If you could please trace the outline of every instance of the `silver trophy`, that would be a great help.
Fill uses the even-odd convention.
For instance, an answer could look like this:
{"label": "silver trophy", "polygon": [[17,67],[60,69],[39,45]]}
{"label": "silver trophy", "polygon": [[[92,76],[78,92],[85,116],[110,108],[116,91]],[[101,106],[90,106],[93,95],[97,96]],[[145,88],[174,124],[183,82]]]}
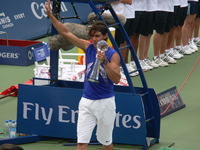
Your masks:
{"label": "silver trophy", "polygon": [[[90,77],[88,79],[89,82],[99,83],[98,78],[99,80],[100,65],[101,61],[100,63],[100,59],[96,58],[92,71]],[[102,40],[98,42],[97,45],[97,50],[104,52],[107,51],[108,47],[108,43],[104,40]]]}

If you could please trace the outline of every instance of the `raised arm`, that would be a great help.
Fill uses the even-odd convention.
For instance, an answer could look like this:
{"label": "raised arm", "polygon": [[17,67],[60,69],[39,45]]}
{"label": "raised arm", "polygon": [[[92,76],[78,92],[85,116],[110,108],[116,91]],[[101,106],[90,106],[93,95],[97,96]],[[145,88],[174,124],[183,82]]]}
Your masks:
{"label": "raised arm", "polygon": [[80,48],[84,50],[89,46],[90,42],[86,40],[81,39],[77,37],[68,30],[68,28],[55,18],[52,13],[50,7],[50,0],[46,0],[45,9],[46,7],[46,12],[53,25],[56,29],[60,35],[61,35],[67,40],[71,43]]}

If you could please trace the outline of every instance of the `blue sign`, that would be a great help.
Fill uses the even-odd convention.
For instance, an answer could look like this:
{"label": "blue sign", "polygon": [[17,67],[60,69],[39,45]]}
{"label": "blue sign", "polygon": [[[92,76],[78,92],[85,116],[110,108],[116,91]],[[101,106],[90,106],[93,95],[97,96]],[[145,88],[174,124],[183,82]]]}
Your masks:
{"label": "blue sign", "polygon": [[[77,138],[76,130],[78,113],[78,104],[83,92],[83,82],[65,81],[59,81],[59,87],[49,85],[45,86],[24,85],[20,84],[18,94],[17,123],[18,121],[17,130],[18,133],[35,134],[41,136],[56,137],[60,138],[75,139]],[[148,121],[147,117],[148,118],[152,117],[148,107],[150,107],[146,98],[142,99],[140,94],[136,94],[128,93],[127,87],[123,86],[116,86],[115,91],[117,112],[114,128],[113,138],[113,142],[117,143],[139,145],[146,146],[146,136],[159,139],[160,121],[160,116],[158,104],[154,90],[150,89],[150,95],[152,95],[153,101],[152,99],[153,106],[156,110],[155,113],[154,120]],[[95,132],[94,132],[91,140],[96,142]],[[142,90],[144,89],[138,89],[138,92]]]}
{"label": "blue sign", "polygon": [[48,57],[50,57],[50,51],[48,46],[46,42],[44,45],[38,48],[31,49],[33,50],[34,58],[34,60],[38,62],[44,60]]}
{"label": "blue sign", "polygon": [[[45,0],[41,1],[42,0],[19,0],[15,1],[11,0],[5,0],[7,1],[2,1],[0,7],[0,31],[4,31],[8,33],[8,38],[10,39],[14,39],[27,40],[37,38],[45,35],[51,31],[50,29],[51,25],[49,19],[47,19],[47,16],[45,10]],[[87,16],[91,11],[91,7],[87,4],[81,4],[77,3],[75,4],[74,4],[77,11],[78,17],[82,18],[80,19],[67,19],[63,20],[63,22],[67,22],[82,23],[82,19],[85,23],[87,20]],[[76,16],[76,15],[72,6],[71,3],[67,2],[61,2],[61,17],[72,17]],[[0,36],[0,38],[5,38],[4,36]]]}
{"label": "blue sign", "polygon": [[18,40],[8,40],[9,42],[9,46],[1,44],[1,43],[6,43],[4,42],[6,41],[1,39],[0,41],[0,64],[4,65],[8,65],[25,66],[32,65],[34,62],[32,48],[39,48],[45,45],[44,44],[44,43],[37,41]]}

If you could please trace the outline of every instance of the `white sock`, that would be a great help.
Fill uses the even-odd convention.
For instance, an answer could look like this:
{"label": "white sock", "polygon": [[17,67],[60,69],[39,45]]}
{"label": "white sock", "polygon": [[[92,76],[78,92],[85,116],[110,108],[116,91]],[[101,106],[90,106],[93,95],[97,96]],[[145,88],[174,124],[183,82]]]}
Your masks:
{"label": "white sock", "polygon": [[159,57],[162,57],[166,54],[160,54]]}

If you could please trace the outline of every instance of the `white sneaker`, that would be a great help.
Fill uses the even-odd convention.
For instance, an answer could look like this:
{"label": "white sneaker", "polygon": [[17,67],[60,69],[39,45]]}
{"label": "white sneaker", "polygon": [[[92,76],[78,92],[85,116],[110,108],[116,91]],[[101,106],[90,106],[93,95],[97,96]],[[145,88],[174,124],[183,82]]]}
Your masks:
{"label": "white sneaker", "polygon": [[190,47],[192,52],[194,52],[198,51],[198,48],[194,42],[193,39],[190,39],[189,41],[189,45]]}
{"label": "white sneaker", "polygon": [[168,50],[166,50],[166,54],[170,57],[174,58],[175,59],[179,59],[183,57],[183,54],[181,54],[177,51],[182,47],[180,46],[181,47],[177,46]]}
{"label": "white sneaker", "polygon": [[165,53],[163,57],[161,57],[162,60],[168,63],[174,64],[178,62],[173,58],[169,56],[166,54]]}
{"label": "white sneaker", "polygon": [[189,44],[189,49],[192,53],[196,52],[195,48],[194,50]]}
{"label": "white sneaker", "polygon": [[173,48],[174,56],[173,58],[175,59],[179,59],[184,57],[184,55],[179,53],[178,50],[177,50]]}
{"label": "white sneaker", "polygon": [[136,72],[137,69],[136,65],[134,61],[132,61],[131,60],[130,65],[134,70],[135,72],[131,73],[130,76],[136,76],[140,73],[137,71]]}
{"label": "white sneaker", "polygon": [[200,45],[200,38],[198,36],[197,38],[193,38],[193,41],[196,45],[198,48]]}
{"label": "white sneaker", "polygon": [[138,75],[138,71],[137,73],[134,68],[128,63],[127,65],[126,63],[126,66],[130,76],[134,76]]}
{"label": "white sneaker", "polygon": [[138,70],[137,69],[136,65],[134,61],[132,61],[131,60],[130,65],[134,70]]}
{"label": "white sneaker", "polygon": [[133,72],[134,70],[130,65],[128,62],[126,65],[128,72]]}
{"label": "white sneaker", "polygon": [[186,46],[182,47],[182,50],[178,52],[182,53],[182,51],[184,55],[188,55],[192,54],[192,50],[191,52],[189,45],[184,45]]}
{"label": "white sneaker", "polygon": [[170,65],[166,62],[165,62],[161,59],[160,58],[158,55],[155,59],[153,58],[152,62],[158,65],[158,66],[162,66],[162,67]]}
{"label": "white sneaker", "polygon": [[154,68],[158,68],[159,66],[159,65],[152,61],[148,58],[144,59],[145,63],[149,65],[150,66],[152,66]]}
{"label": "white sneaker", "polygon": [[136,76],[140,73],[137,71],[135,72],[128,74],[132,77]]}
{"label": "white sneaker", "polygon": [[184,50],[182,46],[176,46],[174,47],[180,54],[184,54],[185,52],[185,48]]}
{"label": "white sneaker", "polygon": [[153,67],[148,65],[149,64],[145,64],[147,63],[143,60],[139,60],[140,65],[143,71],[147,71],[153,69]]}
{"label": "white sneaker", "polygon": [[165,49],[165,53],[169,56],[174,58],[174,53],[173,48],[171,48],[166,50]]}

